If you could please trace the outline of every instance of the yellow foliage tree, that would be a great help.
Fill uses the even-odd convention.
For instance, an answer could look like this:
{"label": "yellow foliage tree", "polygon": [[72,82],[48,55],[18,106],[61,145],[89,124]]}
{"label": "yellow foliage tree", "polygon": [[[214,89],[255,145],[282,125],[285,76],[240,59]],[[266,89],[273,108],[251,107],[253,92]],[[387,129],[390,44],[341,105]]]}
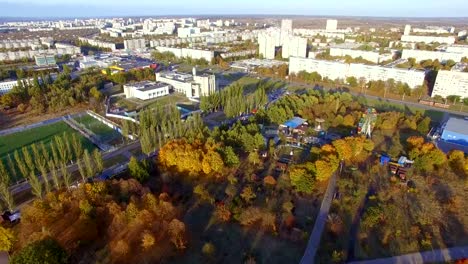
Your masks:
{"label": "yellow foliage tree", "polygon": [[9,252],[12,248],[15,240],[15,236],[12,230],[0,226],[0,251],[5,251]]}

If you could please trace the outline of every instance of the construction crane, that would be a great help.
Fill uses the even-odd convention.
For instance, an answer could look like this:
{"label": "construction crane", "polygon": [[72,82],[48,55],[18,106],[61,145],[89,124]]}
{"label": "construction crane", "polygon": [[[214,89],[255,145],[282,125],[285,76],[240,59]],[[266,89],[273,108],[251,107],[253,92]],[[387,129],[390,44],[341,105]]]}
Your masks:
{"label": "construction crane", "polygon": [[358,131],[357,129],[358,134],[362,134],[367,136],[369,139],[371,136],[372,132],[374,128],[377,117],[377,113],[375,109],[373,108],[368,108],[361,118],[358,125]]}

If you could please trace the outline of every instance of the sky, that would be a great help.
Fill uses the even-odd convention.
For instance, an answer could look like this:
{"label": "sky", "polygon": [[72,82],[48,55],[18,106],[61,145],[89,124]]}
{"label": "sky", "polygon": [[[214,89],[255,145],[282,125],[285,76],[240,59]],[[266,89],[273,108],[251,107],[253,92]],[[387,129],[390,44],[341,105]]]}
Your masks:
{"label": "sky", "polygon": [[254,14],[261,15],[300,15],[323,16],[367,16],[390,17],[468,17],[468,0],[171,0],[84,0],[0,0],[0,17],[26,17],[30,18],[63,17],[78,17],[141,16],[198,15],[250,15]]}

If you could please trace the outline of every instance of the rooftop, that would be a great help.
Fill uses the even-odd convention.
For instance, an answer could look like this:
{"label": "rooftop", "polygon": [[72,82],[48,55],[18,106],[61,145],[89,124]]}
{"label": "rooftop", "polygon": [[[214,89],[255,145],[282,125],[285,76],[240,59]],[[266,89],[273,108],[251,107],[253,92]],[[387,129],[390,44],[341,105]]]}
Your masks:
{"label": "rooftop", "polygon": [[143,91],[148,91],[164,87],[168,86],[167,84],[159,82],[147,81],[141,81],[143,82],[133,83],[128,85],[138,90]]}
{"label": "rooftop", "polygon": [[308,120],[299,117],[295,117],[285,122],[283,125],[291,128],[294,129],[298,128],[300,126],[306,122]]}
{"label": "rooftop", "polygon": [[161,77],[170,79],[177,80],[183,82],[188,82],[193,81],[193,77],[191,74],[175,72],[164,72],[160,73],[160,75]]}
{"label": "rooftop", "polygon": [[468,135],[468,121],[464,119],[456,118],[451,117],[447,122],[445,128],[445,130],[461,134]]}

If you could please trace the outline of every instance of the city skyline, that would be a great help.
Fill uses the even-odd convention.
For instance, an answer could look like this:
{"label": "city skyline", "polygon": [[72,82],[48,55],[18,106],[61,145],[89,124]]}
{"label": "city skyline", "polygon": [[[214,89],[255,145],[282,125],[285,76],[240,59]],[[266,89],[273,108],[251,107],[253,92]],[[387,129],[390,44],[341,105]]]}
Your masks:
{"label": "city skyline", "polygon": [[146,0],[139,1],[138,6],[128,2],[103,0],[98,3],[88,0],[70,2],[65,4],[61,1],[53,0],[39,1],[25,0],[17,1],[0,1],[1,6],[0,17],[24,17],[33,18],[76,17],[138,16],[191,15],[297,15],[324,16],[364,16],[387,17],[465,17],[468,12],[468,7],[463,0],[433,1],[423,1],[419,0],[410,2],[402,0],[380,2],[377,6],[373,1],[367,0],[348,1],[332,0],[324,2],[308,1],[302,0],[290,2],[285,6],[284,1],[276,0],[269,1],[263,0],[253,2],[242,0],[236,2],[222,3],[211,0],[204,0],[193,2],[186,0],[180,0],[175,3],[168,2],[156,3]]}

